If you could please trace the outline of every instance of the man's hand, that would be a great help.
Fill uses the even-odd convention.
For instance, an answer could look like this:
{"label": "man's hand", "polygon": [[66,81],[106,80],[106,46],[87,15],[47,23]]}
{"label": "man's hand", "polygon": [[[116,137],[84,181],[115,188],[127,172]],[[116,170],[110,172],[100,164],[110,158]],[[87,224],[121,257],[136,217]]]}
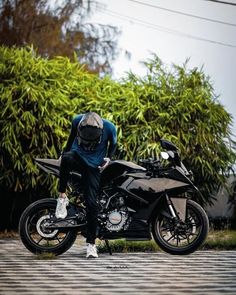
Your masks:
{"label": "man's hand", "polygon": [[109,159],[111,158],[104,158],[104,164],[103,162],[102,166],[98,166],[98,167],[101,173],[107,166],[108,166],[111,160]]}

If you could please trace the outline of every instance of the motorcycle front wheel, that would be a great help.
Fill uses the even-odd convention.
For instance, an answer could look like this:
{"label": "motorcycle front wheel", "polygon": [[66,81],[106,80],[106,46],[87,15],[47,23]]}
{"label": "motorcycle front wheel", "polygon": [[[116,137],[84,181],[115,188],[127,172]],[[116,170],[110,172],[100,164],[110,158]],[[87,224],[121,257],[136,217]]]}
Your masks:
{"label": "motorcycle front wheel", "polygon": [[167,217],[169,214],[163,214],[159,213],[154,219],[152,226],[152,233],[155,240],[161,249],[168,253],[176,255],[184,255],[189,254],[195,251],[202,245],[206,238],[208,233],[209,227],[209,223],[208,218],[205,212],[201,206],[195,202],[191,200],[187,200],[186,211],[186,218],[185,222],[180,222],[171,218]]}
{"label": "motorcycle front wheel", "polygon": [[72,246],[75,241],[77,236],[77,232],[75,229],[71,229],[65,232],[61,231],[58,229],[45,229],[44,224],[48,222],[51,218],[55,216],[56,203],[56,199],[43,199],[33,203],[27,207],[21,216],[19,223],[19,232],[22,242],[27,249],[34,254],[51,253],[55,255],[59,255],[65,252]]}

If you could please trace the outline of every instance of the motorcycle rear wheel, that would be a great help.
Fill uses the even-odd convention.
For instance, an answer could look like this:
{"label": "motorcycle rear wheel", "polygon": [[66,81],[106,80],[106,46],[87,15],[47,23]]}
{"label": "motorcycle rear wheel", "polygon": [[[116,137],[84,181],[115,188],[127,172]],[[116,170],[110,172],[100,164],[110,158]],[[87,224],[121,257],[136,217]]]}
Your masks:
{"label": "motorcycle rear wheel", "polygon": [[209,223],[208,218],[205,212],[201,206],[195,202],[191,200],[187,200],[186,215],[186,221],[181,225],[177,223],[171,219],[159,213],[154,220],[152,228],[152,232],[154,239],[161,249],[168,253],[175,255],[184,255],[189,254],[195,251],[202,245],[206,238],[208,233],[209,227]]}
{"label": "motorcycle rear wheel", "polygon": [[31,252],[35,254],[50,253],[55,255],[59,255],[65,252],[72,246],[75,241],[77,236],[77,232],[74,228],[64,232],[57,229],[51,230],[44,230],[42,224],[55,215],[56,203],[56,199],[43,199],[33,203],[27,207],[21,216],[19,223],[19,232],[21,240],[25,247]]}

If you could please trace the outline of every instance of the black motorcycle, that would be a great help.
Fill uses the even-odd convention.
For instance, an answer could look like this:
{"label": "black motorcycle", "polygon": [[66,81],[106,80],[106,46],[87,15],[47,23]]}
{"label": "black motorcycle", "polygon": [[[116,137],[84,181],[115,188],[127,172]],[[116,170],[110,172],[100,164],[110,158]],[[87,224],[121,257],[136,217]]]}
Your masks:
{"label": "black motorcycle", "polygon": [[[209,226],[208,218],[203,208],[189,197],[192,192],[201,194],[191,180],[191,173],[185,167],[181,161],[176,146],[167,140],[160,140],[161,146],[167,152],[161,152],[161,157],[157,160],[149,159],[140,161],[140,165],[124,160],[113,160],[101,174],[101,187],[98,199],[100,209],[98,220],[97,238],[106,242],[108,249],[111,254],[108,240],[125,238],[127,240],[149,240],[154,239],[161,249],[172,254],[190,254],[199,248],[207,237]],[[50,198],[38,200],[27,207],[20,218],[19,229],[21,239],[26,248],[34,254],[48,252],[58,255],[68,250],[74,243],[78,233],[86,238],[86,210],[84,202],[83,187],[80,174],[72,171],[68,185],[70,203],[68,207],[68,216],[64,219],[55,218],[56,199]],[[37,165],[45,171],[59,177],[60,160],[48,159],[36,159]]]}

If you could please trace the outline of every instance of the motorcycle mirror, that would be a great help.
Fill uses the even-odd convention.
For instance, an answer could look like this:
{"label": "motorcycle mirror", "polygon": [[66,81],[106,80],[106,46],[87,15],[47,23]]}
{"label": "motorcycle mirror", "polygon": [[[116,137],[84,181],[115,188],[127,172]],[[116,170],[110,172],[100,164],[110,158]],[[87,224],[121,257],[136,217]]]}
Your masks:
{"label": "motorcycle mirror", "polygon": [[169,154],[166,152],[161,152],[161,157],[164,159],[168,159],[169,158]]}

